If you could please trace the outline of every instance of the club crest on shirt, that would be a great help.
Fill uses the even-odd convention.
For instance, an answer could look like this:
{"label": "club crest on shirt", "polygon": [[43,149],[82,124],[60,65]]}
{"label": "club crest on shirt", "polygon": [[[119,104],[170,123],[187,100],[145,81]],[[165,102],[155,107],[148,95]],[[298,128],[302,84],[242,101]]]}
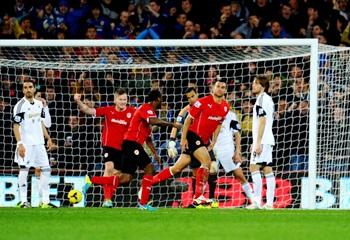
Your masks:
{"label": "club crest on shirt", "polygon": [[127,113],[126,117],[127,115],[127,118],[131,118],[131,113]]}
{"label": "club crest on shirt", "polygon": [[226,106],[224,108],[225,113],[226,111],[227,113],[227,109],[228,110]]}
{"label": "club crest on shirt", "polygon": [[195,142],[198,147],[200,145],[200,141],[198,140]]}
{"label": "club crest on shirt", "polygon": [[139,155],[139,150],[135,150],[134,153],[135,155]]}
{"label": "club crest on shirt", "polygon": [[195,107],[198,108],[202,105],[201,104],[199,101],[196,101],[194,104]]}

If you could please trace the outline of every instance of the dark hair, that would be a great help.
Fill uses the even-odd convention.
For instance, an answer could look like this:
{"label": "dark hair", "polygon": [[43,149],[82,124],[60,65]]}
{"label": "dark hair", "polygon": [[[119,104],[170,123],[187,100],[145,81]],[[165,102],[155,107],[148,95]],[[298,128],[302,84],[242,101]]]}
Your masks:
{"label": "dark hair", "polygon": [[157,90],[151,90],[148,95],[147,97],[147,101],[150,102],[158,100],[158,98],[161,98],[162,96],[160,91],[156,89]]}
{"label": "dark hair", "polygon": [[121,88],[120,88],[116,90],[115,93],[116,95],[120,95],[127,94],[126,90]]}
{"label": "dark hair", "polygon": [[257,74],[256,79],[259,83],[264,89],[264,90],[267,94],[269,87],[269,78],[267,76],[263,75],[258,75]]}
{"label": "dark hair", "polygon": [[197,93],[197,89],[193,87],[189,87],[185,90],[185,94],[190,93],[188,92],[195,91],[193,92]]}
{"label": "dark hair", "polygon": [[32,83],[35,88],[35,82],[31,79],[27,79],[23,81],[23,85],[25,83]]}

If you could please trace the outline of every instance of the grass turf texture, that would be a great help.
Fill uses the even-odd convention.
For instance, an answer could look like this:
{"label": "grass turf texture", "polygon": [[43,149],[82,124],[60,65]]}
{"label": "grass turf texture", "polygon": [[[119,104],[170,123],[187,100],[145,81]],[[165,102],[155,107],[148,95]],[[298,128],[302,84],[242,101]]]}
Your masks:
{"label": "grass turf texture", "polygon": [[350,239],[350,211],[317,210],[313,211],[299,210],[276,210],[270,211],[235,209],[160,209],[156,212],[141,211],[137,209],[120,209],[84,208],[34,209],[0,208],[0,239],[95,239],[150,239],[154,240],[187,239],[221,239],[257,239],[262,240],[267,239],[300,240],[305,239],[326,240]]}

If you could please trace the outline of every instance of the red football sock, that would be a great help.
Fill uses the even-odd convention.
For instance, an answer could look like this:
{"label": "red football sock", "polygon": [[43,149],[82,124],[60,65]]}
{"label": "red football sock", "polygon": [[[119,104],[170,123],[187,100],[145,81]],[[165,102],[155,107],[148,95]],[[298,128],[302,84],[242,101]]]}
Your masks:
{"label": "red football sock", "polygon": [[172,177],[172,172],[171,174],[170,168],[167,168],[163,170],[154,176],[153,175],[152,185],[156,184],[169,178]]}
{"label": "red football sock", "polygon": [[142,187],[140,203],[141,204],[143,205],[148,203],[150,193],[151,189],[153,176],[151,175],[144,175],[142,180],[141,187]]}
{"label": "red football sock", "polygon": [[104,197],[105,202],[107,200],[111,200],[114,192],[115,191],[115,187],[112,185],[103,185]]}
{"label": "red football sock", "polygon": [[91,178],[91,182],[94,184],[107,185],[111,185],[115,187],[115,188],[119,186],[119,177],[117,176],[95,176]]}
{"label": "red football sock", "polygon": [[197,170],[196,177],[196,186],[194,198],[198,198],[200,196],[204,194],[204,188],[207,181],[208,176],[209,172],[207,168],[201,167]]}

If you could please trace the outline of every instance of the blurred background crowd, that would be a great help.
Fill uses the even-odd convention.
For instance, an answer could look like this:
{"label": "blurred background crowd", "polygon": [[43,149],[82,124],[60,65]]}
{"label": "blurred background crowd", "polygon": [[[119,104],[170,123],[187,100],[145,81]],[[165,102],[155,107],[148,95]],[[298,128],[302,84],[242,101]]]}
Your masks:
{"label": "blurred background crowd", "polygon": [[63,0],[9,0],[2,3],[0,14],[0,38],[7,39],[133,39],[212,39],[277,38],[318,38],[320,42],[335,45],[350,45],[349,32],[349,5],[348,0],[217,0]]}

